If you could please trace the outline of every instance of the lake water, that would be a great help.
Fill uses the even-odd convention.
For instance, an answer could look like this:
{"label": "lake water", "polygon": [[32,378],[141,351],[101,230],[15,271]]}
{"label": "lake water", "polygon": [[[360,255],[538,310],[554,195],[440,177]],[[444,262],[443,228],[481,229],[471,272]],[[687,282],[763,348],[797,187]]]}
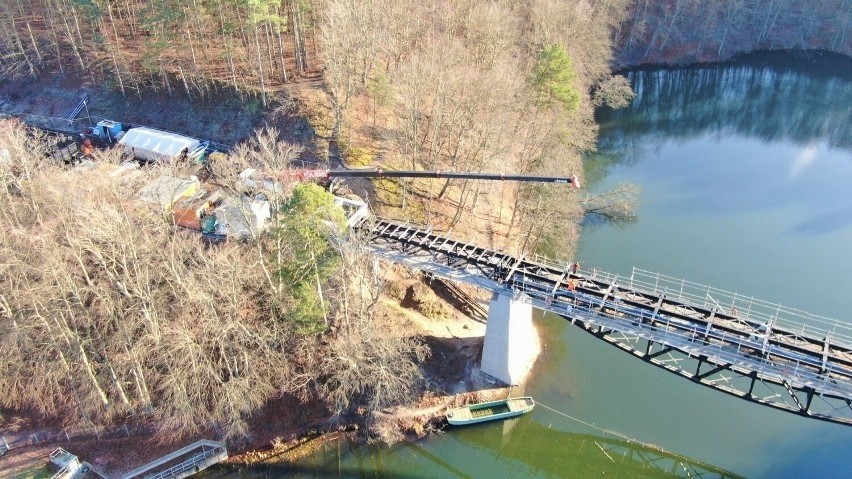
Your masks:
{"label": "lake water", "polygon": [[[825,55],[809,59],[765,55],[723,66],[669,70],[642,70],[627,73],[638,94],[631,107],[617,112],[600,111],[600,150],[588,160],[589,191],[600,192],[623,180],[642,187],[637,222],[624,226],[598,225],[585,227],[577,259],[586,266],[629,275],[634,265],[852,323],[852,59]],[[448,431],[417,443],[390,448],[333,443],[296,466],[264,466],[250,470],[214,472],[208,477],[327,477],[667,477],[701,471],[761,478],[852,477],[852,427],[825,423],[760,406],[705,388],[638,360],[552,315],[536,318],[546,346],[525,392],[541,403],[532,413],[516,420]],[[606,430],[659,447],[677,456],[666,455],[624,440]]]}

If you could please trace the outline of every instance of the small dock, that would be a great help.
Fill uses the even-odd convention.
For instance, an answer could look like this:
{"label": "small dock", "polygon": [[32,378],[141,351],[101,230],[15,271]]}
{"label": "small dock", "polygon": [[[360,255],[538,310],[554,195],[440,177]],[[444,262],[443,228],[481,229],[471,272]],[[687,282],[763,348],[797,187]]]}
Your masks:
{"label": "small dock", "polygon": [[87,462],[81,462],[77,456],[61,448],[56,448],[49,456],[50,465],[57,471],[49,479],[110,479],[106,475]]}
{"label": "small dock", "polygon": [[[24,477],[19,474],[38,466],[39,476],[51,479],[182,479],[193,475],[228,458],[228,454],[225,443],[202,439],[172,452],[120,476],[110,476],[74,454],[60,447],[55,448],[49,455],[47,465],[42,462],[39,468],[37,458],[33,457],[34,462],[28,460],[12,469],[12,477]],[[5,437],[0,437],[0,456],[11,450]],[[2,473],[3,466],[0,466],[0,477],[8,477]]]}
{"label": "small dock", "polygon": [[180,479],[188,477],[228,458],[227,450],[224,443],[210,440],[200,440],[135,469],[124,475],[119,479],[133,479],[137,478],[152,479]]}

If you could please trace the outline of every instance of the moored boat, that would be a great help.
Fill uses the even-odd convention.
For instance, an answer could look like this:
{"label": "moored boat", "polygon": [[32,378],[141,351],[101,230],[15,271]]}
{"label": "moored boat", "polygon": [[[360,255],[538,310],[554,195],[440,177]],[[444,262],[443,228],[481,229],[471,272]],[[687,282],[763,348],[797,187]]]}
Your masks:
{"label": "moored boat", "polygon": [[519,397],[467,405],[449,410],[446,415],[448,423],[452,425],[466,425],[489,421],[509,418],[521,415],[532,410],[535,404],[534,400],[530,397]]}

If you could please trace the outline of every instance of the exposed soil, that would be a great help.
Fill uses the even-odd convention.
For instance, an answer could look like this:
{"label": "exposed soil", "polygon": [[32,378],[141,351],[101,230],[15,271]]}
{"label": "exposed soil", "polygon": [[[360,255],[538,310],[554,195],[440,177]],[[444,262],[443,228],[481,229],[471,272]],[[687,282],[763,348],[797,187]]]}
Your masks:
{"label": "exposed soil", "polygon": [[[482,350],[485,327],[485,321],[466,316],[463,310],[470,306],[456,298],[442,294],[440,298],[431,293],[435,300],[448,307],[443,317],[426,317],[418,311],[427,300],[412,301],[411,288],[418,289],[425,284],[415,274],[397,269],[391,272],[395,286],[390,291],[402,291],[406,298],[401,301],[393,297],[387,300],[385,306],[397,313],[417,330],[431,350],[431,357],[421,365],[424,375],[430,383],[429,390],[415,403],[391,408],[375,413],[370,432],[386,442],[417,440],[445,426],[444,414],[447,409],[469,403],[505,397],[510,390],[499,382],[481,373],[477,367]],[[315,452],[326,442],[337,440],[344,434],[355,440],[365,440],[365,435],[359,417],[350,422],[331,429],[327,423],[300,435],[286,437],[278,436],[267,443],[258,445],[242,454],[232,455],[228,462],[232,464],[244,464],[292,462]],[[472,288],[467,288],[470,295],[478,295]],[[483,305],[487,307],[487,301],[482,300]],[[429,295],[421,290],[420,294]]]}

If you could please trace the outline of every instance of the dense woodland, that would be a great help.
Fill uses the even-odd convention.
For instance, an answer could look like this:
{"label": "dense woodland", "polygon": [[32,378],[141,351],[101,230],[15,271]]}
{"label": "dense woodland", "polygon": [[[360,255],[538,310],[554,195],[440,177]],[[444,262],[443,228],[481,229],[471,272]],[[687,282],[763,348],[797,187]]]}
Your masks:
{"label": "dense woodland", "polygon": [[34,75],[44,69],[107,81],[126,94],[138,93],[146,89],[184,90],[190,96],[209,94],[217,84],[229,84],[238,89],[255,88],[264,92],[316,68],[317,55],[313,32],[315,24],[313,5],[309,0],[196,0],[116,1],[94,0],[54,0],[34,1],[12,0],[0,4],[0,31],[5,73],[9,75]]}
{"label": "dense woodland", "polygon": [[[616,42],[618,64],[711,61],[754,49],[817,48],[852,54],[850,31],[852,4],[849,0],[774,0],[709,2],[704,0],[585,0],[520,2],[515,0],[430,2],[428,6],[409,0],[378,1],[312,0],[11,0],[0,3],[0,64],[4,75],[33,75],[48,70],[107,80],[128,95],[145,88],[182,89],[192,95],[206,95],[218,83],[267,92],[338,62],[340,54],[319,46],[320,35],[332,33],[339,38],[353,37],[346,47],[358,52],[364,82],[383,60],[385,73],[391,74],[409,55],[429,46],[428,32],[443,31],[447,37],[461,37],[469,44],[480,61],[491,61],[518,41],[534,47],[547,38],[547,28],[555,27],[569,48],[582,48],[597,60],[607,62],[609,55],[604,45],[611,36]],[[602,38],[598,37],[600,24],[614,28]],[[504,28],[501,34],[489,33],[495,22]],[[593,45],[581,46],[572,44],[591,40]],[[435,20],[451,22],[441,28]]]}
{"label": "dense woodland", "polygon": [[[0,68],[5,78],[61,74],[140,96],[150,91],[214,100],[225,85],[257,96],[265,103],[303,88],[321,89],[327,107],[314,116],[316,131],[336,141],[350,165],[582,175],[581,155],[596,145],[595,106],[627,106],[633,94],[625,77],[610,75],[618,42],[621,62],[690,58],[682,52],[715,52],[715,59],[746,47],[821,46],[848,52],[849,0],[821,1],[807,11],[784,0],[721,2],[614,0],[442,0],[431,2],[412,0],[14,0],[0,2]],[[3,123],[0,140],[11,152],[0,164],[0,216],[0,378],[0,406],[59,416],[70,425],[152,420],[165,432],[214,429],[231,438],[248,435],[246,420],[265,403],[285,395],[323,404],[329,412],[372,411],[408,400],[423,380],[417,365],[427,354],[425,347],[377,311],[381,274],[357,249],[332,248],[327,240],[335,216],[324,193],[303,186],[287,199],[268,191],[276,206],[272,233],[247,243],[204,248],[195,236],[178,232],[168,218],[133,205],[134,187],[108,179],[81,182],[80,173],[45,161],[43,140],[14,123]],[[492,188],[469,182],[409,183],[376,183],[376,203],[407,217],[514,252],[532,252],[544,246],[570,255],[571,234],[583,215],[579,194],[532,185]],[[214,174],[225,184],[242,165],[284,169],[300,147],[284,143],[267,130],[240,147],[226,162],[213,164]],[[604,217],[608,205],[586,200]],[[107,152],[101,162],[116,162]]]}
{"label": "dense woodland", "polygon": [[[8,122],[1,133],[11,155],[3,167],[0,297],[3,301],[0,358],[2,406],[59,416],[68,426],[150,420],[166,433],[214,429],[228,437],[248,436],[247,419],[267,402],[285,395],[325,406],[331,415],[361,408],[369,412],[409,400],[423,379],[417,364],[428,354],[422,343],[377,309],[381,273],[356,250],[330,248],[324,223],[330,213],[318,193],[275,199],[272,233],[249,243],[204,248],[195,236],[178,232],[168,218],[132,205],[138,186],[87,177],[88,188],[78,189],[81,173],[46,161],[41,136]],[[229,82],[244,90],[268,92],[322,62],[332,132],[350,157],[359,150],[376,162],[414,168],[578,173],[580,152],[594,145],[593,102],[624,103],[630,93],[623,79],[609,80],[610,31],[617,17],[623,3],[602,4],[599,16],[583,2],[492,3],[482,8],[471,2],[368,2],[335,0],[312,5],[274,2],[222,2],[172,2],[57,2],[4,4],[7,75],[28,75],[48,67],[109,82],[131,94],[150,88],[197,96],[215,94],[217,81]],[[298,151],[266,131],[211,168],[220,184],[248,165],[276,171],[285,168]],[[515,232],[538,225],[517,247],[531,249],[550,215],[575,205],[551,199],[558,191],[532,188],[506,195],[520,206],[506,222]],[[465,203],[472,204],[479,186],[436,184],[431,192],[403,184],[386,201],[417,215],[416,198],[458,202],[446,223],[460,225]],[[282,17],[270,17],[273,5],[281,7]]]}
{"label": "dense woodland", "polygon": [[[591,111],[596,103],[624,104],[630,93],[623,78],[609,78],[613,29],[620,25],[628,8],[627,0],[587,1],[449,1],[259,0],[129,1],[51,0],[4,3],[0,25],[3,71],[10,76],[24,76],[57,71],[108,84],[130,96],[153,90],[204,98],[214,97],[223,84],[259,94],[264,104],[292,83],[303,84],[320,74],[330,105],[330,126],[318,125],[317,132],[341,140],[345,156],[365,152],[365,161],[393,167],[581,174],[580,152],[593,148],[596,133]],[[576,219],[580,212],[548,197],[555,192],[528,187],[499,194],[502,203],[507,196],[514,207],[501,212],[495,238],[516,236],[518,225],[534,229],[529,241],[499,246],[517,251],[534,249],[540,238],[571,237],[563,232],[546,231],[555,215]],[[460,214],[483,192],[472,183],[420,186],[415,195],[427,201],[443,201],[446,195],[458,196],[459,207],[446,218],[433,218],[433,205],[411,207],[410,183],[389,186],[388,204],[402,207],[402,214],[444,228],[459,227]],[[563,205],[559,212],[541,205]]]}
{"label": "dense woodland", "polygon": [[[386,317],[376,307],[381,276],[373,261],[359,250],[357,239],[333,249],[328,238],[342,234],[342,211],[333,206],[331,196],[317,185],[298,185],[287,198],[273,189],[262,191],[275,206],[272,231],[248,243],[232,242],[204,247],[198,234],[175,227],[172,216],[137,199],[137,190],[164,172],[186,178],[192,165],[153,168],[125,175],[111,174],[117,164],[114,151],[97,155],[98,167],[69,169],[45,159],[42,138],[13,121],[0,122],[0,142],[9,146],[0,167],[0,219],[0,322],[0,406],[57,416],[70,428],[152,421],[162,432],[181,435],[213,430],[229,438],[249,435],[245,420],[272,398],[287,396],[324,405],[331,414],[348,411],[353,404],[375,410],[405,401],[423,378],[418,367],[427,350],[404,331],[390,332]],[[216,182],[240,191],[233,173],[238,166],[275,167],[298,154],[298,148],[277,141],[268,130],[241,147],[226,161],[212,164]],[[296,413],[282,421],[300,419]]]}

